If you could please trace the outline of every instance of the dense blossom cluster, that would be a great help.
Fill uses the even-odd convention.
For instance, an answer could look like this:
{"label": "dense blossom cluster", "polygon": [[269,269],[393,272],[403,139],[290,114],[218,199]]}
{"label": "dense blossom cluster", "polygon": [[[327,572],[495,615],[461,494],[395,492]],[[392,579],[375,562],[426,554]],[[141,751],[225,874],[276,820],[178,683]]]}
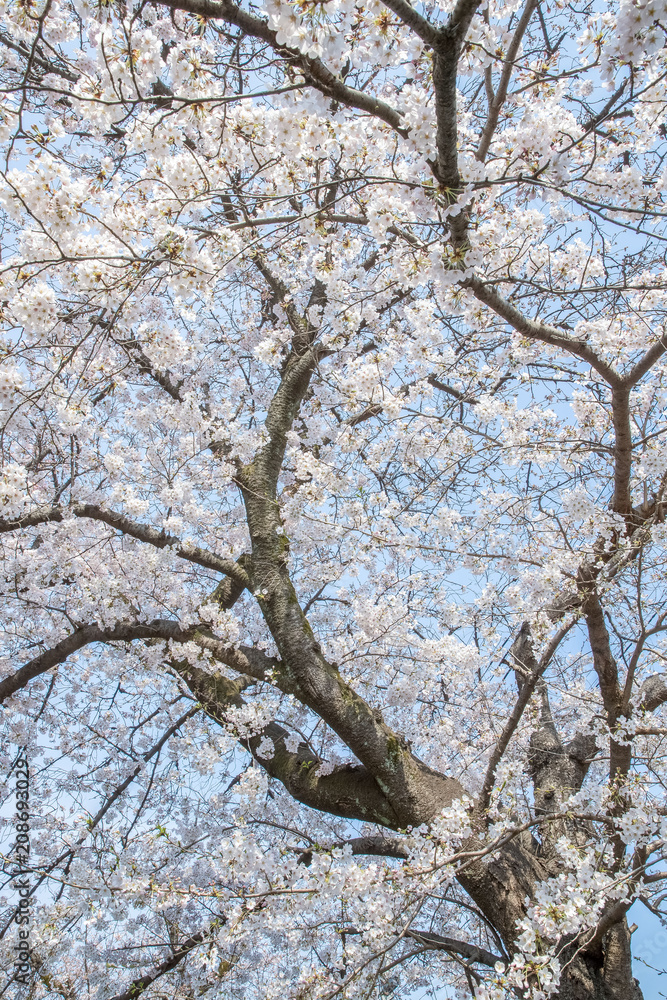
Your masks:
{"label": "dense blossom cluster", "polygon": [[[487,1000],[568,996],[603,998],[604,955],[624,954],[624,998],[634,1000],[626,910],[638,898],[658,913],[664,896],[667,615],[664,610],[667,373],[665,3],[619,1],[601,12],[589,4],[375,0],[107,3],[29,0],[1,5],[0,518],[2,533],[1,760],[5,773],[24,746],[34,772],[32,998],[148,996],[315,1000],[418,996],[430,990]],[[0,967],[12,967],[11,827],[1,841],[7,879],[1,890]]]}

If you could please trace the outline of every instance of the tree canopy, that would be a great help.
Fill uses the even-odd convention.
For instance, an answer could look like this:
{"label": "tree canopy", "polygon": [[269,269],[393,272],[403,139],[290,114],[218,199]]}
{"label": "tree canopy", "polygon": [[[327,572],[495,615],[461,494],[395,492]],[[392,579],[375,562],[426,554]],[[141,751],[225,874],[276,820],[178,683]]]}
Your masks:
{"label": "tree canopy", "polygon": [[294,0],[7,0],[0,9],[1,315],[2,773],[23,747],[31,768],[31,979],[27,994],[12,972],[16,909],[11,778],[6,785],[0,961],[9,972],[5,992],[36,999],[310,1000],[443,997],[639,1000],[626,912],[636,899],[658,916],[666,895],[667,610],[665,605],[667,84],[666,1]]}

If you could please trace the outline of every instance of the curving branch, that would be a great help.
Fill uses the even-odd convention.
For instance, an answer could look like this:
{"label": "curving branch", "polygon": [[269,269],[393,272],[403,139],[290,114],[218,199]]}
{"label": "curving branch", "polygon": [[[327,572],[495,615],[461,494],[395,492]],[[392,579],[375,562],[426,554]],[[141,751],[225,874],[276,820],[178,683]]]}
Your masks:
{"label": "curving branch", "polygon": [[127,990],[114,996],[110,1000],[135,1000],[161,977],[175,969],[197,946],[201,944],[220,926],[226,922],[226,918],[218,918],[206,932],[198,932],[174,948],[171,956],[160,964],[150,973],[133,981]]}
{"label": "curving branch", "polygon": [[244,586],[248,586],[248,576],[238,562],[224,558],[189,542],[181,542],[177,537],[158,530],[151,526],[135,522],[123,515],[89,504],[78,504],[73,508],[76,516],[100,521],[123,533],[161,549],[172,546],[179,557],[206,568],[214,570],[232,578]]}
{"label": "curving branch", "polygon": [[[159,0],[160,5],[172,10],[190,13],[205,20],[222,20],[240,29],[245,35],[256,38],[268,45],[287,62],[298,67],[303,75],[305,84],[348,107],[362,111],[386,124],[400,135],[407,136],[409,129],[403,125],[401,113],[380,99],[348,86],[341,77],[335,74],[318,58],[313,58],[292,47],[279,43],[275,32],[266,21],[253,15],[227,0]],[[180,399],[180,387],[172,382],[168,374],[156,371],[142,351],[137,357],[141,368],[162,385],[174,399]],[[42,58],[32,56],[32,61],[37,63],[44,72],[57,74],[72,85],[78,82],[78,76]],[[30,58],[31,54],[22,43],[17,43],[4,36],[0,36],[0,42],[26,58]],[[150,102],[156,98],[144,98]]]}
{"label": "curving branch", "polygon": [[269,438],[250,462],[238,470],[237,481],[243,495],[252,547],[249,563],[249,576],[263,616],[280,654],[270,681],[312,710],[336,733],[373,778],[391,806],[390,825],[419,825],[465,793],[459,782],[431,769],[412,754],[407,744],[342,677],[337,665],[326,659],[300,604],[288,570],[289,540],[284,536],[277,496],[277,485],[289,433],[307,391],[318,360],[316,332],[303,318],[298,323],[295,316],[292,326],[294,335],[280,383],[268,407],[265,427]]}
{"label": "curving branch", "polygon": [[346,85],[341,77],[331,72],[320,59],[308,56],[296,49],[278,42],[275,31],[263,20],[243,10],[228,0],[159,0],[160,6],[191,13],[203,19],[222,20],[237,27],[246,35],[259,39],[267,44],[287,62],[298,67],[303,74],[306,84],[344,105],[364,112],[388,125],[402,136],[407,136],[409,130],[403,125],[401,114],[385,102],[373,96]]}
{"label": "curving branch", "polygon": [[121,533],[152,545],[159,549],[172,547],[180,558],[223,574],[233,579],[244,588],[248,586],[249,579],[240,562],[228,559],[188,542],[182,542],[178,537],[131,519],[124,515],[93,504],[76,502],[70,507],[64,508],[59,506],[31,513],[14,520],[0,519],[0,533],[5,533],[54,522],[61,523],[69,513],[78,518],[88,519],[104,523]]}
{"label": "curving branch", "polygon": [[478,963],[493,967],[499,962],[506,963],[506,958],[495,954],[477,945],[431,932],[411,929],[406,932],[406,937],[410,938],[419,943],[426,945],[428,949],[443,950],[461,956],[474,963]]}
{"label": "curving branch", "polygon": [[0,518],[0,534],[8,533],[25,529],[54,521],[58,522],[64,520],[60,508],[50,508],[50,509],[34,511],[28,514],[12,519]]}
{"label": "curving branch", "polygon": [[462,279],[461,286],[471,290],[478,300],[487,305],[517,331],[528,338],[561,348],[578,357],[589,364],[618,395],[619,405],[623,396],[627,397],[630,391],[667,352],[667,344],[663,337],[653,345],[625,376],[604,361],[582,340],[576,339],[558,328],[526,316],[505,298],[493,289],[491,285],[475,276]]}
{"label": "curving branch", "polygon": [[575,339],[560,329],[526,316],[506,299],[493,289],[491,285],[473,276],[462,280],[462,286],[470,289],[478,300],[489,306],[494,312],[525,337],[558,347],[578,357],[587,363],[613,388],[624,389],[623,377],[613,368],[605,362],[582,340]]}
{"label": "curving branch", "polygon": [[[31,660],[13,674],[0,682],[0,704],[35,678],[63,662],[71,655],[86,646],[96,642],[107,643],[117,641],[129,641],[154,637],[156,623],[145,624],[121,624],[109,629],[104,629],[97,625],[86,625],[76,630],[52,648],[45,651]],[[178,624],[174,622],[159,622],[160,627],[165,631],[165,637],[172,637],[166,633],[178,631]]]}
{"label": "curving branch", "polygon": [[[314,809],[346,818],[376,823],[395,829],[400,825],[390,802],[368,770],[361,765],[349,764],[334,768],[330,773],[320,773],[323,762],[306,743],[300,742],[296,748],[288,748],[290,732],[276,722],[269,722],[261,731],[250,736],[239,736],[239,742],[268,774],[280,782],[294,799]],[[171,661],[170,665],[182,678],[205,712],[211,719],[229,730],[233,723],[229,713],[229,707],[242,707],[244,703],[240,695],[242,688],[238,681],[232,681],[220,674],[214,674],[191,665],[186,661]],[[270,750],[265,750],[265,741],[269,741]]]}
{"label": "curving branch", "polygon": [[[252,647],[232,647],[199,628],[181,629],[176,621],[155,620],[148,623],[120,624],[108,630],[91,624],[78,629],[55,646],[36,657],[0,683],[0,704],[35,678],[63,662],[73,653],[87,645],[97,642],[108,644],[119,641],[154,640],[169,640],[180,643],[191,642],[208,651],[219,661],[241,675],[240,681],[233,681],[220,674],[212,674],[185,661],[170,661],[170,665],[185,681],[208,715],[217,722],[226,723],[229,705],[241,705],[240,692],[253,680],[270,681],[289,693],[293,692],[284,671],[284,664]],[[270,775],[280,781],[294,798],[312,807],[337,815],[396,828],[402,825],[387,793],[377,781],[372,771],[363,765],[345,765],[328,774],[319,774],[320,761],[304,743],[294,752],[287,749],[286,741],[291,734],[276,723],[270,723],[262,732],[240,740]],[[427,769],[433,780],[453,798],[460,787],[457,782]],[[270,757],[259,756],[260,743],[267,737],[273,741],[274,751]]]}
{"label": "curving branch", "polygon": [[[234,670],[242,676],[236,681],[204,670],[184,661],[170,660],[170,665],[185,681],[205,712],[216,722],[226,725],[229,707],[243,705],[240,692],[255,680],[273,680],[280,663],[259,650],[248,647],[231,647],[196,628],[184,630],[174,621],[155,620],[149,623],[121,624],[107,630],[93,624],[78,629],[55,646],[36,657],[0,683],[0,704],[35,678],[51,669],[85,646],[97,642],[107,644],[120,641],[153,640],[157,639],[183,643],[192,642],[211,652],[218,661]],[[290,733],[276,723],[270,723],[259,733],[239,740],[271,776],[279,780],[296,800],[317,809],[348,818],[378,823],[396,829],[400,824],[388,798],[366,767],[352,764],[337,768],[330,774],[317,773],[321,762],[303,742],[294,752],[285,745]],[[259,756],[260,744],[266,736],[273,742],[273,756]],[[115,796],[121,795],[135,774],[132,774]],[[111,802],[102,807],[107,810]]]}
{"label": "curving branch", "polygon": [[218,661],[245,677],[251,677],[256,680],[270,680],[274,671],[280,666],[280,662],[251,647],[233,647],[216,638],[199,626],[183,629],[177,621],[157,619],[146,623],[122,623],[109,628],[103,628],[96,624],[83,625],[54,646],[35,657],[14,673],[0,682],[0,704],[35,678],[63,662],[71,655],[86,646],[95,643],[130,642],[140,640],[162,640],[183,643],[193,642],[201,648],[211,652]]}
{"label": "curving branch", "polygon": [[538,4],[538,0],[527,0],[524,8],[507,50],[497,89],[490,103],[486,122],[482,132],[476,153],[476,157],[481,163],[485,160],[498,123],[500,113],[505,102],[508,88],[521,42],[533,14]]}
{"label": "curving branch", "polygon": [[440,31],[425,18],[406,0],[383,0],[385,6],[389,9],[408,27],[412,30],[429,46],[434,46],[438,43],[440,36]]}
{"label": "curving branch", "polygon": [[[311,808],[348,819],[377,824],[387,828],[397,830],[402,828],[402,822],[389,797],[381,788],[370,771],[362,765],[350,763],[335,768],[330,773],[320,774],[320,765],[324,762],[317,758],[304,742],[294,751],[287,750],[286,742],[290,733],[277,723],[271,722],[260,733],[241,741],[270,776],[280,781],[292,798]],[[274,746],[269,759],[260,755],[260,744],[268,737]]]}
{"label": "curving branch", "polygon": [[624,380],[626,385],[629,387],[636,385],[643,377],[667,352],[667,345],[664,334],[652,347],[648,349],[644,355],[633,367]]}

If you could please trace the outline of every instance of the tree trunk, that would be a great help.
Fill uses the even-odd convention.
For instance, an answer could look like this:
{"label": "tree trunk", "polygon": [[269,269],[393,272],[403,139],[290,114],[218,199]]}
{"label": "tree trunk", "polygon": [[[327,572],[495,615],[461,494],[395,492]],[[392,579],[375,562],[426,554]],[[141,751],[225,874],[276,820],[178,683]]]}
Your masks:
{"label": "tree trunk", "polygon": [[633,978],[630,943],[630,934],[625,917],[607,932],[599,949],[596,953],[572,957],[571,964],[567,965],[567,957],[563,962],[564,970],[559,991],[556,995],[559,1000],[643,1000],[643,994],[637,980]]}
{"label": "tree trunk", "polygon": [[[537,884],[548,876],[544,858],[536,852],[537,843],[528,834],[523,841],[519,838],[505,846],[492,861],[471,866],[458,877],[459,881],[502,937],[509,955],[516,950],[517,923],[525,916],[525,899],[533,898]],[[644,1000],[641,988],[632,975],[631,935],[624,915],[598,941],[584,950],[579,939],[564,949],[560,956],[562,972],[559,990],[554,996],[559,1000]]]}

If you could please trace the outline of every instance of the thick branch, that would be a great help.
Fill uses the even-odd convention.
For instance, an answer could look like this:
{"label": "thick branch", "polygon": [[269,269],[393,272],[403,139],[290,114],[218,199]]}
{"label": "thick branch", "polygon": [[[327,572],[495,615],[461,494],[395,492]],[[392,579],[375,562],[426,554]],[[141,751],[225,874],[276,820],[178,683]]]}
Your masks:
{"label": "thick branch", "polygon": [[[184,661],[172,661],[171,666],[182,676],[205,710],[215,721],[225,722],[228,706],[241,704],[240,693],[251,678],[265,680],[278,664],[260,651],[247,647],[235,649],[195,629],[181,630],[176,622],[157,620],[147,624],[121,625],[105,630],[96,625],[85,626],[26,664],[16,673],[0,682],[0,704],[31,680],[65,660],[69,655],[94,642],[106,643],[147,639],[170,639],[177,642],[193,642],[213,653],[218,660],[241,674],[241,681],[232,681],[220,674],[212,674]],[[304,743],[294,752],[289,752],[284,744],[290,733],[275,723],[270,723],[261,733],[242,741],[272,777],[281,781],[294,798],[313,808],[349,818],[378,823],[395,829],[399,824],[391,805],[373,777],[364,767],[348,764],[327,775],[316,773],[321,763]],[[265,736],[273,741],[275,752],[271,758],[258,757],[258,747]]]}
{"label": "thick branch", "polygon": [[173,547],[179,557],[196,564],[223,574],[233,579],[244,588],[248,586],[249,579],[239,562],[224,558],[214,553],[188,542],[183,542],[177,537],[140,522],[136,522],[122,514],[91,504],[74,503],[70,508],[55,507],[46,510],[29,514],[15,520],[0,520],[0,534],[52,522],[62,522],[68,514],[101,522],[124,534],[150,544],[159,549]]}
{"label": "thick branch", "polygon": [[390,857],[404,860],[408,858],[408,852],[397,839],[390,839],[383,836],[371,837],[362,837],[354,838],[336,846],[341,846],[350,845],[353,855],[361,855]]}
{"label": "thick branch", "polygon": [[406,136],[408,131],[402,124],[400,113],[384,102],[363,92],[347,86],[340,77],[335,75],[317,58],[313,58],[302,53],[297,49],[280,44],[276,38],[276,32],[271,29],[267,22],[248,13],[228,0],[160,0],[161,5],[171,9],[185,11],[205,19],[221,19],[240,28],[246,35],[257,38],[268,44],[284,59],[299,67],[303,73],[307,84],[344,105],[364,112],[384,122],[401,135]]}
{"label": "thick branch", "polygon": [[[305,743],[301,742],[295,750],[288,749],[286,743],[290,735],[289,731],[272,721],[251,737],[240,737],[240,742],[253,756],[270,776],[280,781],[294,799],[314,809],[350,819],[376,823],[395,829],[400,825],[390,803],[366,768],[351,764],[336,768],[329,774],[318,773],[322,762]],[[171,665],[184,680],[210,718],[228,729],[230,725],[229,706],[239,707],[243,705],[238,684],[220,675],[215,675],[187,663],[172,661]],[[264,740],[271,740],[271,750],[259,752]]]}
{"label": "thick branch", "polygon": [[601,693],[609,725],[613,728],[617,720],[622,697],[618,679],[618,669],[611,650],[609,636],[599,598],[595,591],[591,590],[586,596],[583,607],[587,626],[594,667],[598,678]]}
{"label": "thick branch", "polygon": [[194,935],[175,948],[171,956],[159,965],[150,973],[133,981],[127,990],[114,996],[111,1000],[135,1000],[139,996],[161,977],[170,972],[184,959],[189,955],[192,950],[205,941],[213,929],[225,922],[224,918],[219,920],[214,924],[212,929],[206,932],[200,932]]}
{"label": "thick branch", "polygon": [[659,707],[667,701],[667,683],[663,675],[653,675],[645,680],[642,685],[639,692],[639,706],[646,711],[653,712]]}
{"label": "thick branch", "polygon": [[635,365],[624,379],[625,386],[632,387],[638,383],[667,351],[667,344],[663,336],[657,343],[653,345]]}
{"label": "thick branch", "polygon": [[[617,664],[612,654],[608,631],[604,619],[604,615],[597,592],[592,588],[587,595],[583,604],[583,609],[587,626],[594,667],[598,678],[600,690],[609,728],[613,732],[619,719],[622,703],[622,692],[619,685]],[[610,777],[612,781],[622,779],[627,775],[632,757],[631,746],[619,743],[611,736],[610,741]],[[623,850],[619,840],[618,852]]]}
{"label": "thick branch", "polygon": [[457,34],[461,42],[463,41],[473,16],[480,4],[480,0],[457,0],[456,6],[452,12],[447,27],[449,30]]}
{"label": "thick branch", "polygon": [[527,317],[489,285],[477,278],[466,278],[461,284],[465,287],[470,288],[476,297],[488,306],[518,332],[530,339],[558,347],[584,360],[611,386],[619,389],[623,387],[623,379],[612,367],[605,362],[582,340],[576,340],[557,328]]}
{"label": "thick branch", "polygon": [[63,662],[72,654],[87,645],[97,642],[108,643],[116,641],[129,641],[154,637],[157,625],[164,634],[164,638],[170,638],[172,633],[176,634],[179,630],[177,622],[155,622],[143,624],[121,624],[109,629],[103,629],[96,625],[88,625],[76,630],[52,648],[45,651],[28,662],[15,673],[0,682],[0,704],[17,691],[25,686],[33,679]]}
{"label": "thick branch", "polygon": [[433,46],[437,43],[440,36],[439,30],[435,27],[425,18],[415,10],[407,0],[383,0],[385,6],[397,15],[403,23],[410,28],[429,46]]}
{"label": "thick branch", "polygon": [[236,648],[225,643],[198,627],[182,629],[177,621],[165,620],[154,620],[147,623],[122,623],[106,630],[96,625],[87,625],[77,629],[55,646],[29,661],[14,674],[0,682],[0,704],[18,690],[24,687],[33,679],[65,661],[67,657],[87,645],[98,642],[106,644],[121,641],[127,642],[141,640],[169,640],[180,643],[194,642],[201,648],[211,652],[218,661],[245,677],[251,677],[257,680],[269,680],[273,671],[280,667],[280,662],[268,656],[258,649],[243,646]]}
{"label": "thick branch", "polygon": [[625,389],[613,389],[612,394],[612,417],[615,437],[614,452],[614,490],[611,507],[613,511],[622,515],[627,518],[632,512],[632,502],[630,488],[632,464],[632,434],[630,421],[629,390]]}
{"label": "thick branch", "polygon": [[15,519],[0,519],[0,534],[13,532],[51,522],[59,522],[63,520],[62,510],[59,508],[52,508],[45,510],[35,511],[19,517]]}
{"label": "thick branch", "polygon": [[435,813],[464,794],[459,783],[431,769],[412,754],[404,741],[386,725],[381,717],[344,681],[336,665],[326,660],[300,605],[288,571],[288,541],[284,535],[276,493],[277,484],[289,432],[308,388],[317,360],[314,330],[308,329],[308,347],[304,341],[303,324],[295,322],[292,345],[280,384],[270,404],[265,425],[269,439],[252,461],[241,469],[237,480],[243,494],[252,546],[249,573],[262,613],[280,653],[274,683],[295,696],[318,715],[341,739],[374,778],[383,796],[387,798],[400,825],[415,825],[430,820]]}
{"label": "thick branch", "polygon": [[[479,0],[459,0],[445,27],[440,31],[438,40],[433,49],[433,80],[434,100],[437,126],[436,137],[436,161],[434,165],[434,172],[441,186],[445,191],[450,201],[454,201],[460,190],[461,182],[458,164],[457,71],[462,45],[470,23],[479,4]],[[463,240],[467,221],[465,213],[451,219],[451,232],[453,243],[458,244]]]}
{"label": "thick branch", "polygon": [[474,963],[480,963],[492,967],[498,962],[506,962],[503,957],[492,953],[476,945],[456,939],[425,931],[408,930],[406,936],[433,949],[442,950],[459,955]]}
{"label": "thick branch", "polygon": [[476,158],[483,162],[487,154],[498,123],[500,112],[506,99],[507,91],[518,52],[523,36],[528,26],[531,17],[537,5],[537,0],[527,0],[527,1],[507,51],[496,92],[490,104],[487,118],[476,153]]}
{"label": "thick branch", "polygon": [[455,200],[461,185],[461,180],[458,165],[457,138],[458,133],[456,84],[458,63],[461,43],[457,32],[450,32],[442,36],[433,56],[433,81],[435,108],[437,125],[436,142],[437,156],[435,170],[437,178],[441,185],[449,194],[451,200]]}
{"label": "thick branch", "polygon": [[169,395],[175,402],[183,402],[183,397],[181,391],[181,384],[174,382],[169,372],[157,368],[142,348],[140,343],[133,340],[125,341],[119,340],[115,342],[124,349],[127,354],[137,365],[140,373],[147,375]]}

